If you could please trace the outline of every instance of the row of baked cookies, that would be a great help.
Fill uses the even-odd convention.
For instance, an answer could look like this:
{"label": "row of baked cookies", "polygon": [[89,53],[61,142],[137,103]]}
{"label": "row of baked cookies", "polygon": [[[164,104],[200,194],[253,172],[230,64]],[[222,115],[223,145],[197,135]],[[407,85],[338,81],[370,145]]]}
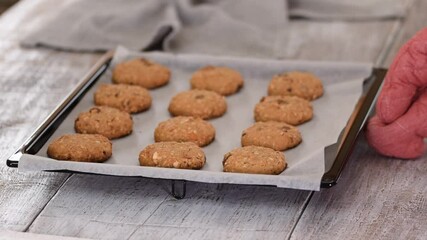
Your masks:
{"label": "row of baked cookies", "polygon": [[[111,156],[111,144],[109,140],[126,136],[132,132],[133,122],[129,113],[135,113],[147,110],[151,106],[152,100],[150,94],[144,87],[151,89],[165,85],[169,82],[170,73],[167,68],[156,63],[143,59],[134,59],[116,65],[113,71],[113,84],[102,84],[95,93],[94,99],[95,105],[100,105],[80,114],[75,122],[75,129],[78,134],[74,135],[70,134],[62,136],[51,143],[48,149],[48,155],[53,158],[65,160],[103,162]],[[190,115],[206,119],[220,116],[226,112],[226,103],[224,97],[214,91],[202,90],[195,90],[185,94],[179,94],[172,99],[169,109],[172,115]],[[211,124],[200,119],[188,117],[177,117],[161,123],[155,131],[155,141],[184,141],[191,140],[201,146],[209,144],[214,139],[215,130]],[[205,88],[215,90],[227,96],[242,87],[243,81],[240,75],[225,68],[205,67],[194,73],[191,82],[193,88]],[[211,81],[199,81],[204,78],[212,80],[223,74],[231,74],[232,81],[223,85],[217,85]],[[184,120],[189,124],[182,126],[184,130],[171,135],[166,131],[177,124],[181,124]],[[189,110],[197,110],[186,114],[186,107],[193,99],[195,104],[199,103],[200,107],[194,107]],[[190,129],[185,134],[185,127]],[[175,139],[178,135],[182,139]]]}
{"label": "row of baked cookies", "polygon": [[[141,165],[165,167],[201,169],[206,161],[203,151],[197,146],[205,146],[214,140],[215,130],[211,124],[202,120],[222,116],[228,108],[224,97],[238,91],[243,84],[243,79],[232,77],[230,81],[216,81],[216,79],[228,79],[220,76],[227,72],[229,68],[205,67],[195,73],[190,81],[193,88],[202,88],[202,90],[191,90],[177,94],[170,102],[168,110],[173,116],[196,116],[194,117],[176,117],[160,123],[154,132],[155,141],[167,141],[147,146],[140,154],[139,159]],[[286,167],[285,157],[282,153],[269,149],[250,145],[260,145],[255,142],[264,142],[258,138],[267,135],[265,131],[259,136],[256,130],[252,131],[250,127],[245,131],[242,137],[242,146],[249,146],[233,150],[224,156],[224,171],[255,173],[278,174]],[[292,143],[278,143],[288,147],[301,141],[298,130],[290,126],[282,127],[283,123],[264,123],[268,125],[275,125],[283,132],[273,131],[275,134],[291,136],[288,141]],[[142,85],[137,82],[144,81],[137,78],[141,71],[128,71],[127,75],[115,70],[120,66],[126,66],[118,64],[113,73],[113,83],[128,83]],[[121,94],[111,93],[102,100],[111,101],[117,105],[122,106],[134,107],[131,101],[114,99]],[[298,107],[292,111],[295,116],[287,119],[294,120],[298,123],[302,123],[310,115],[297,109],[308,109]],[[265,116],[271,116],[271,108],[268,104],[262,108],[259,114],[255,113],[255,119],[262,122]],[[284,100],[278,96],[275,101],[266,101],[268,97],[261,101],[272,102],[281,105],[295,106],[293,100]],[[145,60],[132,60],[127,66],[142,65],[148,67],[156,64]],[[159,87],[167,83],[161,78],[153,78],[158,79],[144,86],[151,88]],[[176,126],[187,126],[188,129],[183,132],[176,131],[175,134],[169,134],[168,131],[180,129]],[[115,88],[120,85],[104,85],[103,88]],[[260,129],[261,123],[256,123],[252,129]],[[195,126],[202,126],[194,133]],[[284,114],[279,112],[278,116],[283,118]],[[118,80],[122,76],[128,76],[122,80]],[[201,81],[204,79],[213,79],[209,81]],[[256,167],[260,165],[264,166],[262,168]],[[159,74],[160,77],[167,74]],[[133,110],[136,112],[144,110]],[[272,149],[275,149],[274,142]],[[195,142],[196,144],[188,143]]]}
{"label": "row of baked cookies", "polygon": [[[241,172],[251,173],[274,174],[280,174],[287,166],[285,155],[280,152],[294,147],[301,143],[302,139],[301,133],[296,126],[312,119],[313,115],[313,108],[310,101],[318,98],[323,95],[323,86],[321,82],[317,77],[310,73],[304,72],[290,72],[274,76],[268,87],[268,96],[261,99],[254,109],[254,119],[257,122],[242,132],[241,140],[242,148],[234,151],[241,153],[244,152],[246,156],[245,162],[249,167],[242,168],[242,162],[241,158],[235,158],[231,163],[227,154],[224,159],[224,165],[232,165],[232,170]],[[272,154],[275,151],[276,157],[266,161],[265,154]]]}
{"label": "row of baked cookies", "polygon": [[158,124],[154,132],[154,136],[156,143],[149,145],[140,152],[139,157],[140,164],[144,166],[149,166],[190,169],[201,169],[206,162],[206,157],[201,147],[208,145],[215,139],[215,129],[212,124],[205,120],[220,117],[227,111],[227,105],[225,97],[235,93],[243,86],[243,78],[240,73],[230,68],[224,67],[207,66],[196,71],[192,76],[190,80],[191,90],[180,92],[171,99],[168,110],[173,117]]}
{"label": "row of baked cookies", "polygon": [[297,146],[302,140],[300,133],[296,126],[311,120],[313,116],[313,107],[310,101],[317,99],[323,95],[323,86],[321,80],[311,73],[305,72],[287,72],[273,77],[268,86],[268,96],[261,98],[260,102],[255,105],[254,110],[254,119],[256,123],[242,133],[242,146],[255,145],[268,147],[276,150],[281,151]]}
{"label": "row of baked cookies", "polygon": [[[293,72],[275,76],[269,84],[269,95],[282,94],[282,95],[263,98],[255,108],[255,118],[258,122],[243,132],[241,142],[243,147],[235,149],[226,154],[223,161],[224,171],[230,172],[278,174],[286,168],[286,161],[284,155],[277,151],[282,151],[294,147],[300,143],[302,139],[299,130],[294,126],[310,120],[313,115],[312,106],[307,99],[312,100],[322,95],[323,88],[319,79],[308,73]],[[210,110],[210,102],[215,107],[221,106],[221,101],[212,97],[208,98],[199,91],[193,90],[176,95],[172,100],[169,109],[172,115],[180,115],[210,118],[222,115]],[[179,130],[189,119],[184,117],[180,117],[164,122],[174,122],[168,128],[176,134],[169,134],[169,140],[180,142],[195,141],[188,136],[197,137],[196,131],[190,135],[192,126],[183,131]],[[140,155],[140,161],[146,161],[149,166],[165,166],[165,161],[158,161],[154,163],[153,158],[158,158],[158,152],[155,145],[149,145],[152,155],[143,150]],[[185,162],[184,166],[179,161],[175,161],[173,166],[170,162],[167,167],[183,167],[195,168],[202,167],[202,157],[193,160],[200,164],[187,164],[191,162],[177,152],[175,156]],[[217,85],[222,85],[221,77],[217,76],[215,80]],[[197,99],[210,99],[202,104],[197,104]],[[172,111],[177,108],[173,105],[187,107],[178,111]],[[171,143],[163,143],[162,146],[172,147]],[[311,85],[314,78],[315,84],[320,83],[320,87]],[[208,136],[207,132],[198,136]],[[216,67],[207,67],[213,71]],[[184,148],[185,144],[181,144],[179,148]],[[297,95],[305,96],[306,100]],[[209,112],[216,113],[209,116]],[[280,82],[283,78],[286,82]],[[184,138],[175,136],[187,136]],[[210,142],[212,138],[208,138]]]}
{"label": "row of baked cookies", "polygon": [[116,84],[101,84],[94,94],[94,102],[96,106],[89,109],[88,111],[80,113],[74,123],[74,128],[77,134],[66,134],[51,142],[47,151],[48,156],[60,160],[82,161],[93,162],[103,162],[110,158],[112,154],[112,143],[110,140],[123,137],[129,135],[133,130],[133,120],[130,114],[139,113],[148,110],[151,106],[152,102],[152,98],[148,90],[162,86],[168,83],[170,78],[170,70],[162,65],[143,59],[133,59],[116,65],[113,70],[112,82]]}

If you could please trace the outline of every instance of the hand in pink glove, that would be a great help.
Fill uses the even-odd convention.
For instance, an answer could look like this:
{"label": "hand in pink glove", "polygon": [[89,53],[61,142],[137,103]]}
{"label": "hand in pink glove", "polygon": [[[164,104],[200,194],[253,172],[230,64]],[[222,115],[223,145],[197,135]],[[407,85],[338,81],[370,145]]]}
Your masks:
{"label": "hand in pink glove", "polygon": [[368,121],[367,136],[368,143],[380,153],[387,156],[409,159],[419,157],[423,154],[425,149],[424,138],[427,137],[427,27],[417,34],[400,49],[392,64],[386,76],[382,91],[379,96],[376,108],[376,115]]}

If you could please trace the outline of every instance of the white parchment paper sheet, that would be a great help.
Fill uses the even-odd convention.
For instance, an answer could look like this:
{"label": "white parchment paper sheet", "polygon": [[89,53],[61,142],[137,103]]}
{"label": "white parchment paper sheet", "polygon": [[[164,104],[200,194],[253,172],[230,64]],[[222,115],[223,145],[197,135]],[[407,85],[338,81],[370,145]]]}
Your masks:
{"label": "white parchment paper sheet", "polygon": [[[334,143],[348,120],[361,93],[363,80],[370,75],[372,68],[371,64],[353,63],[290,61],[226,58],[195,55],[174,55],[163,53],[135,53],[119,47],[113,60],[112,66],[126,59],[143,56],[167,66],[172,70],[172,77],[169,85],[150,91],[153,98],[153,106],[146,112],[133,115],[134,123],[134,132],[129,136],[113,141],[113,155],[106,163],[83,163],[60,161],[47,158],[46,151],[48,143],[35,155],[23,154],[19,164],[19,170],[68,170],[91,173],[125,176],[140,176],[170,179],[177,179],[215,183],[229,183],[263,185],[271,185],[279,187],[312,190],[319,190],[321,178],[325,171],[324,147]],[[313,102],[314,116],[312,120],[299,126],[304,141],[294,149],[284,151],[289,167],[279,175],[242,174],[222,172],[223,155],[229,151],[240,146],[240,137],[243,130],[253,124],[253,108],[262,96],[266,95],[268,84],[273,75],[292,70],[310,71],[319,76],[324,84],[324,96]],[[139,153],[145,146],[154,143],[153,132],[158,123],[170,118],[167,108],[170,100],[176,93],[190,89],[189,79],[194,71],[206,65],[229,66],[241,72],[245,79],[245,84],[239,93],[227,97],[228,111],[224,116],[210,121],[216,129],[216,138],[214,142],[203,149],[207,157],[207,163],[202,170],[191,170],[171,169],[139,166],[138,157]],[[88,91],[83,99],[68,116],[47,143],[66,133],[74,133],[74,121],[80,112],[88,110],[93,104],[93,94],[100,83],[111,83],[111,66],[97,83]]]}

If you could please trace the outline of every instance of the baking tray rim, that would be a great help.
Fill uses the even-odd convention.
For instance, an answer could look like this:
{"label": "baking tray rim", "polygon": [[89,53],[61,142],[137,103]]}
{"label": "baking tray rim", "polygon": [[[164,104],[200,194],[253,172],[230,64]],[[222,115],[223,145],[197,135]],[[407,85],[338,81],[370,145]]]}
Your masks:
{"label": "baking tray rim", "polygon": [[[375,103],[383,82],[387,69],[373,67],[371,75],[364,80],[363,91],[350,117],[338,138],[336,143],[326,146],[324,151],[325,155],[325,164],[330,166],[325,166],[325,172],[322,177],[320,185],[321,188],[328,188],[336,185],[347,162],[351,154],[358,136],[370,114]],[[89,89],[107,69],[116,51],[112,50],[104,54],[83,77],[79,83],[67,96],[45,119],[14,153],[6,161],[8,167],[18,168],[19,161],[23,154],[36,154],[38,151],[46,142],[63,120]],[[107,175],[103,174],[65,170],[46,170],[50,172],[60,172],[79,173],[101,175]],[[36,146],[39,142],[45,140],[40,146]],[[36,147],[36,152],[33,147]],[[118,175],[108,175],[112,176]]]}

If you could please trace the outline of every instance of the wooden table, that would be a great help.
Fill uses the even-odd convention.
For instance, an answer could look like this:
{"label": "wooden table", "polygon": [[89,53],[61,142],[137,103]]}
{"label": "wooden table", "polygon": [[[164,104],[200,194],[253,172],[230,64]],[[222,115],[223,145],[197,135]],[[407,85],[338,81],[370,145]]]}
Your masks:
{"label": "wooden table", "polygon": [[[43,172],[23,173],[5,166],[5,161],[69,91],[75,86],[80,78],[98,58],[99,54],[69,53],[43,49],[24,49],[19,46],[19,38],[39,24],[46,12],[53,11],[60,1],[48,0],[31,1],[27,0],[19,3],[0,17],[0,157],[0,236],[19,239],[48,238],[53,237],[33,235],[40,234],[85,238],[146,239],[362,239],[427,239],[427,154],[416,161],[395,160],[380,156],[367,146],[365,139],[361,136],[339,182],[335,187],[314,192],[266,187],[189,183],[187,197],[182,200],[176,200],[168,193],[169,181],[146,179]],[[292,20],[289,27],[290,36],[288,45],[284,46],[287,58],[296,59],[370,62],[378,66],[388,66],[399,47],[418,30],[427,25],[427,0],[408,0],[408,16],[404,19],[392,19],[377,21],[345,22],[320,22],[305,20]],[[30,232],[23,235],[16,232]]]}

